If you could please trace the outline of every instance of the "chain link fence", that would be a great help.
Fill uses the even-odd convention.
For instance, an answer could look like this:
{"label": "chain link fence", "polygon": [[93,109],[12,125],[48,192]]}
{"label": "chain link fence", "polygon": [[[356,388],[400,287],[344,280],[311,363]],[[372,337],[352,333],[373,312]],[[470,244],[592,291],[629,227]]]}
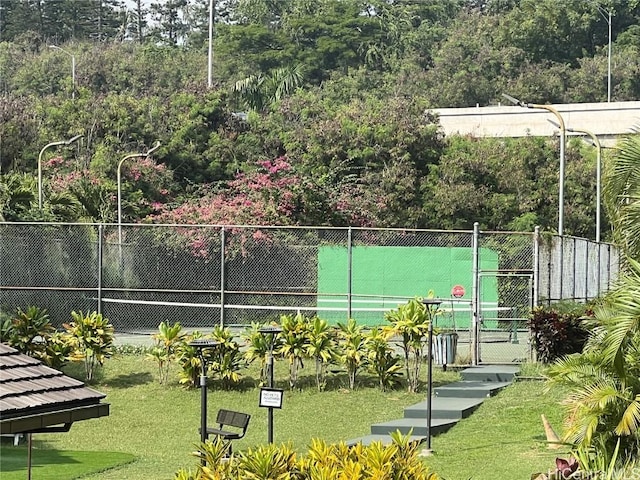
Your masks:
{"label": "chain link fence", "polygon": [[369,326],[384,324],[384,313],[413,297],[432,295],[443,300],[436,328],[459,333],[458,353],[479,362],[521,360],[526,339],[525,321],[531,306],[563,299],[588,300],[607,290],[617,275],[619,258],[613,246],[569,237],[545,236],[535,233],[345,228],[164,225],[123,225],[0,223],[0,312],[6,316],[33,304],[47,309],[56,327],[69,320],[71,311],[99,311],[111,320],[118,334],[156,332],[159,322],[180,322],[185,328],[207,330],[217,325],[241,326],[278,319],[281,314],[301,313],[316,315],[335,323],[352,318]]}

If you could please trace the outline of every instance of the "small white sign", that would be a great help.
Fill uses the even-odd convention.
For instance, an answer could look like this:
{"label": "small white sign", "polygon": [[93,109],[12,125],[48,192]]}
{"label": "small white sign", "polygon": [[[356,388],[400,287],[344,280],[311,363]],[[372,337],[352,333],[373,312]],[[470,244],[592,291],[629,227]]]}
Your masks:
{"label": "small white sign", "polygon": [[260,393],[260,400],[259,407],[266,407],[275,408],[282,409],[283,392],[285,392],[281,389],[265,388],[261,388]]}

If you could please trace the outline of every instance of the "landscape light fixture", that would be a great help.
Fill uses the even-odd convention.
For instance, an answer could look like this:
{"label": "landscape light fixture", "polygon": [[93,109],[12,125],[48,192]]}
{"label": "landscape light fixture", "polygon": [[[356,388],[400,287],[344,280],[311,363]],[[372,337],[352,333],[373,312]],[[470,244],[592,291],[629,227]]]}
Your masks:
{"label": "landscape light fixture", "polygon": [[[207,358],[204,351],[215,348],[222,343],[211,339],[195,339],[189,342],[188,345],[196,349],[201,363],[200,381],[201,395],[201,423],[200,432],[201,442],[204,443],[207,438]],[[204,456],[202,456],[201,461],[203,467],[206,463]]]}
{"label": "landscape light fixture", "polygon": [[69,145],[73,143],[82,138],[82,135],[77,135],[67,140],[52,142],[48,144],[43,147],[39,154],[38,161],[38,201],[39,209],[42,210],[43,199],[42,178],[42,158],[45,151],[49,148],[54,146],[65,145]]}
{"label": "landscape light fixture", "polygon": [[[267,357],[268,379],[268,386],[270,391],[273,391],[274,383],[274,363],[273,350],[276,336],[283,331],[282,327],[274,325],[267,325],[260,328],[258,332],[264,335],[268,336],[268,352]],[[267,405],[268,413],[268,421],[267,425],[268,435],[268,443],[273,444],[273,405]]]}
{"label": "landscape light fixture", "polygon": [[563,235],[564,213],[564,181],[565,159],[566,127],[563,118],[559,112],[553,107],[549,105],[528,103],[522,101],[509,95],[503,93],[502,96],[506,99],[518,106],[525,108],[546,110],[555,115],[559,122],[560,134],[560,149],[559,158],[560,162],[559,171],[559,193],[558,216],[558,233],[561,237]]}
{"label": "landscape light fixture", "polygon": [[427,377],[427,423],[426,448],[421,453],[422,456],[428,456],[432,454],[431,443],[432,402],[433,384],[432,378],[433,364],[433,356],[432,352],[433,346],[433,320],[435,314],[442,302],[440,299],[427,298],[422,301],[426,308],[426,312],[429,320],[428,328],[427,347],[428,362]]}

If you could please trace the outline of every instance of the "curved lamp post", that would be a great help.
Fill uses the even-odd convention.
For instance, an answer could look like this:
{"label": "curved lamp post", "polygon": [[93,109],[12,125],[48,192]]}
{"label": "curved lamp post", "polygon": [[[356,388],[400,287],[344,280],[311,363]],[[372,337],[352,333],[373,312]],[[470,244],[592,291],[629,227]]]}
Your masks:
{"label": "curved lamp post", "polygon": [[436,299],[428,298],[423,300],[423,304],[425,304],[427,314],[429,319],[427,343],[428,371],[427,372],[428,376],[427,381],[427,421],[426,425],[427,429],[426,442],[426,449],[422,450],[421,456],[428,456],[432,454],[431,443],[432,402],[432,383],[433,357],[432,353],[433,347],[433,321],[435,313],[443,301]]}
{"label": "curved lamp post", "polygon": [[42,179],[42,158],[45,151],[49,148],[54,146],[65,145],[69,145],[82,138],[82,135],[77,135],[67,140],[52,142],[44,146],[40,152],[38,158],[38,201],[39,209],[42,209],[43,198]]}
{"label": "curved lamp post", "polygon": [[145,153],[138,153],[130,154],[121,159],[118,165],[117,170],[117,197],[118,219],[118,240],[120,247],[122,243],[122,232],[121,228],[122,224],[122,216],[121,193],[121,169],[122,165],[127,159],[134,158],[147,157],[161,145],[159,141],[157,141],[155,146],[150,149]]}
{"label": "curved lamp post", "polygon": [[559,194],[558,217],[558,233],[561,237],[563,235],[564,213],[564,181],[565,159],[566,127],[563,118],[555,108],[549,105],[526,103],[516,98],[506,94],[502,94],[503,97],[518,106],[533,109],[541,109],[546,110],[554,114],[558,120],[560,131],[560,148],[559,157],[560,161],[559,172]]}
{"label": "curved lamp post", "polygon": [[[588,135],[592,140],[593,144],[596,148],[597,157],[596,158],[597,165],[596,166],[596,215],[595,238],[596,243],[600,243],[601,221],[601,180],[602,146],[597,136],[591,131],[584,129],[565,128],[567,132]],[[549,120],[550,123],[558,128],[561,126],[557,123]]]}
{"label": "curved lamp post", "polygon": [[59,50],[66,54],[70,56],[72,61],[72,99],[75,99],[76,82],[75,55],[74,55],[66,50],[56,45],[50,45],[49,47],[53,49]]}

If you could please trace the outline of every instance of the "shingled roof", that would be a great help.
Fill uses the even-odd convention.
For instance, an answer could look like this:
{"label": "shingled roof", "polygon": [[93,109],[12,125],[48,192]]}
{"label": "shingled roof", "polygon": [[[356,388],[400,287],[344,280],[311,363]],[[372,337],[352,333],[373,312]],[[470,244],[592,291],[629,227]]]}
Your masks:
{"label": "shingled roof", "polygon": [[100,402],[106,395],[85,386],[83,382],[67,376],[61,372],[45,365],[40,361],[24,354],[6,344],[0,344],[0,434],[33,433],[51,431],[67,431],[73,422],[93,418],[109,415],[109,404]]}

